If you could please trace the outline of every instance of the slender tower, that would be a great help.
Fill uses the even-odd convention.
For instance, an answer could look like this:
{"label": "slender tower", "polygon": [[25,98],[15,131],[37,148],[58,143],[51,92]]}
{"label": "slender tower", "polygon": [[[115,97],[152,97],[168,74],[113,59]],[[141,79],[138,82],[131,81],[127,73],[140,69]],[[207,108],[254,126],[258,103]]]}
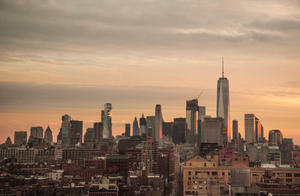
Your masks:
{"label": "slender tower", "polygon": [[230,110],[229,91],[229,81],[224,76],[224,60],[222,57],[222,77],[220,78],[219,79],[217,83],[217,117],[222,117],[224,120],[224,124],[227,130],[227,136],[228,140],[231,140],[231,129],[230,114]]}
{"label": "slender tower", "polygon": [[162,118],[161,105],[159,104],[157,104],[155,110],[155,133],[154,138],[155,136],[156,141],[161,142],[162,140]]}
{"label": "slender tower", "polygon": [[[112,109],[112,104],[110,103],[106,103],[104,106],[103,124],[103,139],[111,139],[112,135],[112,116],[111,118],[112,114],[111,111],[113,108]],[[103,113],[102,110],[101,113]]]}
{"label": "slender tower", "polygon": [[133,136],[138,136],[139,135],[138,130],[138,121],[136,117],[135,118],[133,122]]}

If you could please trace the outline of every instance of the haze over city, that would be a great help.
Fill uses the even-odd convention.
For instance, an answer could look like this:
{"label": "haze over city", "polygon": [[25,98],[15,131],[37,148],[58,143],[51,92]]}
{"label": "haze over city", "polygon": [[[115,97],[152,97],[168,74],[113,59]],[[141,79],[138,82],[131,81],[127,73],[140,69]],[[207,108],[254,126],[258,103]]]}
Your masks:
{"label": "haze over city", "polygon": [[300,1],[219,1],[103,1],[74,1],[0,1],[0,116],[1,144],[9,136],[13,139],[13,131],[29,131],[34,126],[51,127],[55,140],[61,126],[61,118],[65,113],[75,120],[83,120],[83,132],[95,122],[101,120],[101,111],[105,103],[113,103],[112,130],[114,135],[124,134],[124,124],[133,122],[135,116],[139,119],[143,113],[147,116],[155,115],[155,104],[161,104],[164,121],[170,121],[178,117],[185,117],[186,100],[197,98],[202,91],[199,104],[207,107],[207,115],[216,116],[217,88],[217,81],[221,76],[222,57],[224,57],[225,75],[229,81],[231,121],[236,118],[239,122],[239,130],[244,138],[244,113],[253,113],[260,119],[264,127],[266,139],[269,129],[280,129],[285,138],[293,138],[296,145],[300,142],[299,118],[300,102],[299,58],[300,44]]}

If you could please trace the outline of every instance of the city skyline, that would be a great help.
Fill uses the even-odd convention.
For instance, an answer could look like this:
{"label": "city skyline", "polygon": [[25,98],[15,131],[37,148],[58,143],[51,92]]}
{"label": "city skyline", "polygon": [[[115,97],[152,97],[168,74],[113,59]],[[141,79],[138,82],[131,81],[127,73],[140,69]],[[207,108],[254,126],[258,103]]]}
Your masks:
{"label": "city skyline", "polygon": [[161,2],[157,1],[141,2],[131,0],[126,2],[113,2],[107,1],[92,3],[78,1],[52,2],[2,1],[0,8],[1,15],[0,48],[0,129],[1,133],[0,142],[4,142],[9,135],[13,141],[14,131],[27,131],[29,136],[30,127],[42,126],[44,130],[50,125],[55,142],[61,123],[61,117],[66,114],[77,120],[83,121],[83,135],[87,128],[93,127],[93,123],[101,121],[101,111],[105,103],[113,103],[112,130],[114,135],[124,134],[124,123],[131,123],[135,116],[155,116],[155,104],[161,104],[163,117],[166,122],[186,115],[185,105],[187,100],[192,100],[202,92],[198,105],[206,106],[206,114],[215,117],[217,92],[215,83],[221,75],[221,60],[223,56],[226,64],[226,76],[230,81],[230,118],[239,120],[239,132],[244,136],[244,114],[256,114],[264,126],[264,137],[272,129],[280,129],[285,138],[293,138],[296,145],[300,143],[299,116],[300,105],[299,54],[299,30],[300,6],[298,1],[274,1],[270,2],[250,1],[235,1],[230,3],[219,1],[200,2],[186,1]]}

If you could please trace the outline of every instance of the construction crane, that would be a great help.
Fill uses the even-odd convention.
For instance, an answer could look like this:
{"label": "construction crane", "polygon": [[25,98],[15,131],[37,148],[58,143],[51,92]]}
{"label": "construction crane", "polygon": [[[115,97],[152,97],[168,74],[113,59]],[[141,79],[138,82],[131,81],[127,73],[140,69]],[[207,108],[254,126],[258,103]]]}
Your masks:
{"label": "construction crane", "polygon": [[197,99],[199,99],[203,92],[201,92],[198,97]]}

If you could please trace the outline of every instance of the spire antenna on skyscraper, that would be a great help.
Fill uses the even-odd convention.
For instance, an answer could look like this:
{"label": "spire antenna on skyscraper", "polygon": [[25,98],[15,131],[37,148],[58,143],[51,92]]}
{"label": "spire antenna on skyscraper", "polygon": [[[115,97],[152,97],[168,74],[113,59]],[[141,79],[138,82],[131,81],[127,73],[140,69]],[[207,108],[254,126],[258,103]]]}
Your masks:
{"label": "spire antenna on skyscraper", "polygon": [[224,58],[222,56],[222,78],[224,78]]}

